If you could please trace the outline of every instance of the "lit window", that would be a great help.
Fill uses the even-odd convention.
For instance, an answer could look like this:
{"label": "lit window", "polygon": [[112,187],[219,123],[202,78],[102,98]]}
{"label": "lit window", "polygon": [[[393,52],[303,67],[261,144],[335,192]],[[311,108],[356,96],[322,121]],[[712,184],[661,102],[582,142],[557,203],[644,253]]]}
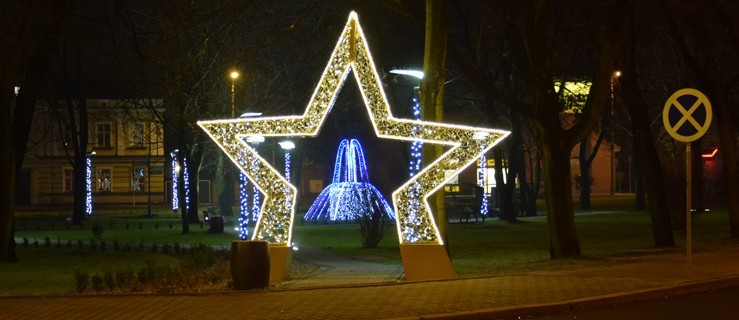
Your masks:
{"label": "lit window", "polygon": [[145,172],[144,168],[134,168],[132,171],[131,186],[131,190],[134,191],[144,191],[145,189]]}
{"label": "lit window", "polygon": [[97,146],[102,147],[110,147],[111,145],[111,124],[107,123],[101,123],[97,124]]}
{"label": "lit window", "polygon": [[111,173],[111,169],[99,169],[96,171],[97,177],[97,191],[100,192],[110,192],[111,190],[111,179],[112,175]]}

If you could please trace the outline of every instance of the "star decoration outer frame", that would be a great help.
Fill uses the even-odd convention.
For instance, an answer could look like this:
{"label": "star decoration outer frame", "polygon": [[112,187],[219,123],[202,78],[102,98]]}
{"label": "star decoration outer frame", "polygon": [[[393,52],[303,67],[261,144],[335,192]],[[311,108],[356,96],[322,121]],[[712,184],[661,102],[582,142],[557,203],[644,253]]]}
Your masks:
{"label": "star decoration outer frame", "polygon": [[279,137],[316,137],[333,106],[334,102],[350,71],[354,74],[374,129],[379,138],[447,145],[451,148],[392,193],[394,208],[398,219],[396,223],[400,244],[414,244],[418,243],[439,244],[443,243],[426,199],[457,174],[511,133],[503,130],[403,119],[393,117],[356,13],[351,12],[322,76],[303,115],[203,121],[197,122],[202,128],[265,196],[260,216],[252,236],[252,240],[264,240],[274,244],[290,245],[291,240],[297,189],[251,147],[244,139],[250,136]]}

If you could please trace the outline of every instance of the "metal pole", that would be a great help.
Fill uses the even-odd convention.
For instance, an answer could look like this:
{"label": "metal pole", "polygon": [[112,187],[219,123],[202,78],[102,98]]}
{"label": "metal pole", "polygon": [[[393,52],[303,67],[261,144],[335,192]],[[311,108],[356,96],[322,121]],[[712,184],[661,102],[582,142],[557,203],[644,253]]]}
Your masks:
{"label": "metal pole", "polygon": [[610,190],[610,194],[612,197],[615,193],[615,130],[615,117],[614,94],[614,78],[612,74],[610,84],[610,120],[611,130],[610,134],[611,142],[610,155],[611,159],[610,164],[610,173],[611,181]]}
{"label": "metal pole", "polygon": [[691,187],[692,181],[691,158],[691,144],[689,141],[686,145],[686,207],[687,212],[686,221],[686,246],[687,264],[689,268],[692,263],[692,193]]}
{"label": "metal pole", "polygon": [[234,118],[235,116],[235,79],[232,78],[231,92],[231,118]]}

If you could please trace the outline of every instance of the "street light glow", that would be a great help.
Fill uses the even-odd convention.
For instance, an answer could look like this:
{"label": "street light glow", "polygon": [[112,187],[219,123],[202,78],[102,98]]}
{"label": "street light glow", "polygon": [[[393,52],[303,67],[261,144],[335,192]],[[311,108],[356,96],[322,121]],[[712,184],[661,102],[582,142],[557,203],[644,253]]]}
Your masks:
{"label": "street light glow", "polygon": [[238,71],[232,71],[230,74],[231,79],[236,80],[240,75]]}
{"label": "street light glow", "polygon": [[395,69],[388,72],[395,74],[406,75],[415,77],[419,79],[423,79],[424,75],[425,74],[421,71],[415,70],[407,70]]}
{"label": "street light glow", "polygon": [[291,141],[285,140],[287,141],[282,141],[278,143],[282,149],[286,150],[290,150],[295,148],[295,144]]}

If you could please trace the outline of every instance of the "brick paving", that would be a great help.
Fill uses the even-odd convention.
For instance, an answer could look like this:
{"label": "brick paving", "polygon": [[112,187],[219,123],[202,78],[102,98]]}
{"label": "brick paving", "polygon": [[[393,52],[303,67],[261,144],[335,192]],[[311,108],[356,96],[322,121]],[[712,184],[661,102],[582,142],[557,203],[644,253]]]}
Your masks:
{"label": "brick paving", "polygon": [[531,269],[524,273],[482,278],[421,282],[401,282],[389,284],[364,284],[349,286],[255,291],[169,295],[73,296],[43,297],[0,297],[0,319],[338,319],[370,319],[439,317],[475,319],[507,315],[525,315],[531,313],[532,306],[558,305],[560,310],[570,308],[579,303],[585,306],[602,304],[608,301],[629,301],[700,290],[707,290],[739,284],[739,245],[694,255],[692,268],[687,268],[683,255],[678,253],[566,263],[561,268]]}

